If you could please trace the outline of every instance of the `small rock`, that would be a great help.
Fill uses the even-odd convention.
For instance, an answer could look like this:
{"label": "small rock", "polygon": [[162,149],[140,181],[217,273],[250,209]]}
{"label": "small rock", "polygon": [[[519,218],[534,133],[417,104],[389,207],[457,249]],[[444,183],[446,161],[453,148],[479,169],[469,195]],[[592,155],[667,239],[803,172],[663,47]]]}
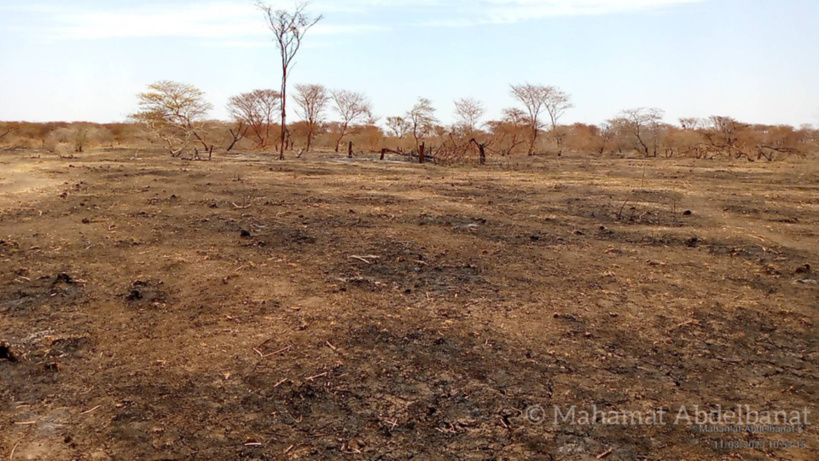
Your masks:
{"label": "small rock", "polygon": [[252,236],[251,235],[250,231],[242,229],[240,233],[240,237],[244,238],[248,238]]}
{"label": "small rock", "polygon": [[795,270],[795,274],[806,274],[811,272],[811,265],[806,263]]}
{"label": "small rock", "polygon": [[0,360],[6,359],[11,362],[16,362],[17,358],[11,349],[11,347],[8,343],[0,342]]}
{"label": "small rock", "polygon": [[688,216],[690,216],[694,213],[690,210],[685,210],[683,213],[683,215]]}
{"label": "small rock", "polygon": [[59,273],[56,278],[54,282],[54,284],[63,283],[68,284],[72,284],[74,283],[73,278],[69,275],[65,273]]}

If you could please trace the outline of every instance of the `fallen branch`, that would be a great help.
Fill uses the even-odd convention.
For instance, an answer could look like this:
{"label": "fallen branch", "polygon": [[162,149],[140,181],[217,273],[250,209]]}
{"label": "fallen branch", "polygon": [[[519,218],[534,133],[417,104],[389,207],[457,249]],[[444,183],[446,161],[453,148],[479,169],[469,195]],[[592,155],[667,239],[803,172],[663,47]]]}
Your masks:
{"label": "fallen branch", "polygon": [[369,261],[369,259],[380,259],[380,256],[376,255],[368,255],[360,256],[356,255],[352,255],[347,257],[350,259],[354,259],[359,260],[367,264],[372,264],[372,261]]}

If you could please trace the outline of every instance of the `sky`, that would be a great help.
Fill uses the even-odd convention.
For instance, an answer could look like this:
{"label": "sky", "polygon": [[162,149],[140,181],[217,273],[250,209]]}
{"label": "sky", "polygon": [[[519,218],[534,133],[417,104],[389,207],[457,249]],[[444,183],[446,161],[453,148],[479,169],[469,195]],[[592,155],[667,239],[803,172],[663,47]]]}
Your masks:
{"label": "sky", "polygon": [[[482,101],[487,109],[486,119],[498,118],[503,108],[516,105],[508,85],[525,82],[556,86],[571,94],[574,106],[560,122],[601,123],[627,108],[654,107],[664,109],[666,122],[675,123],[679,117],[732,116],[744,122],[819,126],[819,0],[313,0],[306,9],[325,18],[307,34],[290,77],[291,84],[310,83],[363,92],[371,98],[376,116],[403,115],[420,96],[433,100],[440,121],[452,122],[455,98],[471,97]],[[225,104],[229,96],[260,88],[279,89],[281,74],[277,52],[262,15],[251,0],[127,0],[0,0],[0,120],[117,122],[137,110],[137,94],[153,81],[171,80],[192,84],[203,90],[214,107],[211,118],[227,119]],[[271,0],[273,6],[292,9],[295,2]]]}

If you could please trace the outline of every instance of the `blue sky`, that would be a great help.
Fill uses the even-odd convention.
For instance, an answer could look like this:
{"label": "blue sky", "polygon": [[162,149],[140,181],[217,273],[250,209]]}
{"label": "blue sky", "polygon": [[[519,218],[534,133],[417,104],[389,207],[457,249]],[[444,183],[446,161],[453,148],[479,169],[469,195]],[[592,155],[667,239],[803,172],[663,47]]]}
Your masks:
{"label": "blue sky", "polygon": [[[625,108],[648,106],[663,108],[670,123],[684,116],[730,115],[747,122],[819,125],[819,0],[313,0],[307,10],[326,17],[307,37],[291,78],[291,83],[316,83],[365,92],[373,101],[375,113],[382,117],[404,113],[420,95],[432,100],[442,121],[452,121],[453,99],[470,96],[485,102],[490,119],[515,102],[509,93],[509,83],[529,82],[555,85],[571,93],[575,107],[565,115],[563,122],[600,123]],[[226,118],[225,102],[231,95],[258,88],[279,88],[278,56],[262,17],[251,0],[172,1],[144,0],[0,0],[0,120],[54,120],[121,121],[137,108],[135,95],[154,80],[169,79],[193,84],[204,90],[214,106],[213,118]],[[293,1],[273,2],[291,8]]]}

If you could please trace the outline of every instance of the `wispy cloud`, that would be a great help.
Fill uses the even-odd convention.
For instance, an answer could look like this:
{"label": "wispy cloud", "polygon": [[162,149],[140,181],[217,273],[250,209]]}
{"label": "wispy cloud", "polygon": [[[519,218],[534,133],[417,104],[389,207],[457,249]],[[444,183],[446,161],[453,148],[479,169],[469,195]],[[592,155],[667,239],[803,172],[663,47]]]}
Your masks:
{"label": "wispy cloud", "polygon": [[[223,46],[262,46],[268,42],[263,18],[250,0],[217,0],[207,3],[186,3],[182,0],[171,3],[135,2],[128,6],[111,6],[110,2],[80,6],[42,0],[23,4],[0,4],[0,16],[4,12],[18,15],[26,19],[22,24],[5,24],[5,30],[29,32],[45,40],[81,40],[154,37],[184,37],[205,39],[210,43],[219,43]],[[325,13],[328,18],[315,27],[311,33],[325,36],[379,32],[406,25],[420,25],[432,27],[464,27],[483,24],[509,24],[559,16],[595,15],[652,10],[680,4],[701,2],[705,0],[315,0],[310,5],[310,11]],[[294,2],[278,0],[271,3],[282,8],[292,7]]]}
{"label": "wispy cloud", "polygon": [[[7,24],[5,29],[19,32],[28,32],[44,40],[83,40],[158,37],[181,37],[207,39],[214,43],[220,39],[223,46],[249,46],[269,44],[269,34],[261,12],[250,2],[215,1],[208,3],[198,3],[194,5],[182,3],[137,5],[118,7],[82,8],[36,3],[25,5],[0,5],[0,16],[3,11],[26,15],[33,20],[22,24]],[[358,34],[388,30],[386,26],[376,24],[338,23],[323,20],[311,30],[311,34],[320,35]],[[285,8],[293,3],[277,2]]]}
{"label": "wispy cloud", "polygon": [[449,16],[423,21],[422,25],[433,27],[462,27],[491,24],[510,24],[554,17],[602,15],[621,13],[645,11],[656,11],[668,7],[681,4],[698,3],[705,0],[480,0],[466,3],[460,0],[455,0],[447,3],[457,3],[457,11],[453,11]]}

